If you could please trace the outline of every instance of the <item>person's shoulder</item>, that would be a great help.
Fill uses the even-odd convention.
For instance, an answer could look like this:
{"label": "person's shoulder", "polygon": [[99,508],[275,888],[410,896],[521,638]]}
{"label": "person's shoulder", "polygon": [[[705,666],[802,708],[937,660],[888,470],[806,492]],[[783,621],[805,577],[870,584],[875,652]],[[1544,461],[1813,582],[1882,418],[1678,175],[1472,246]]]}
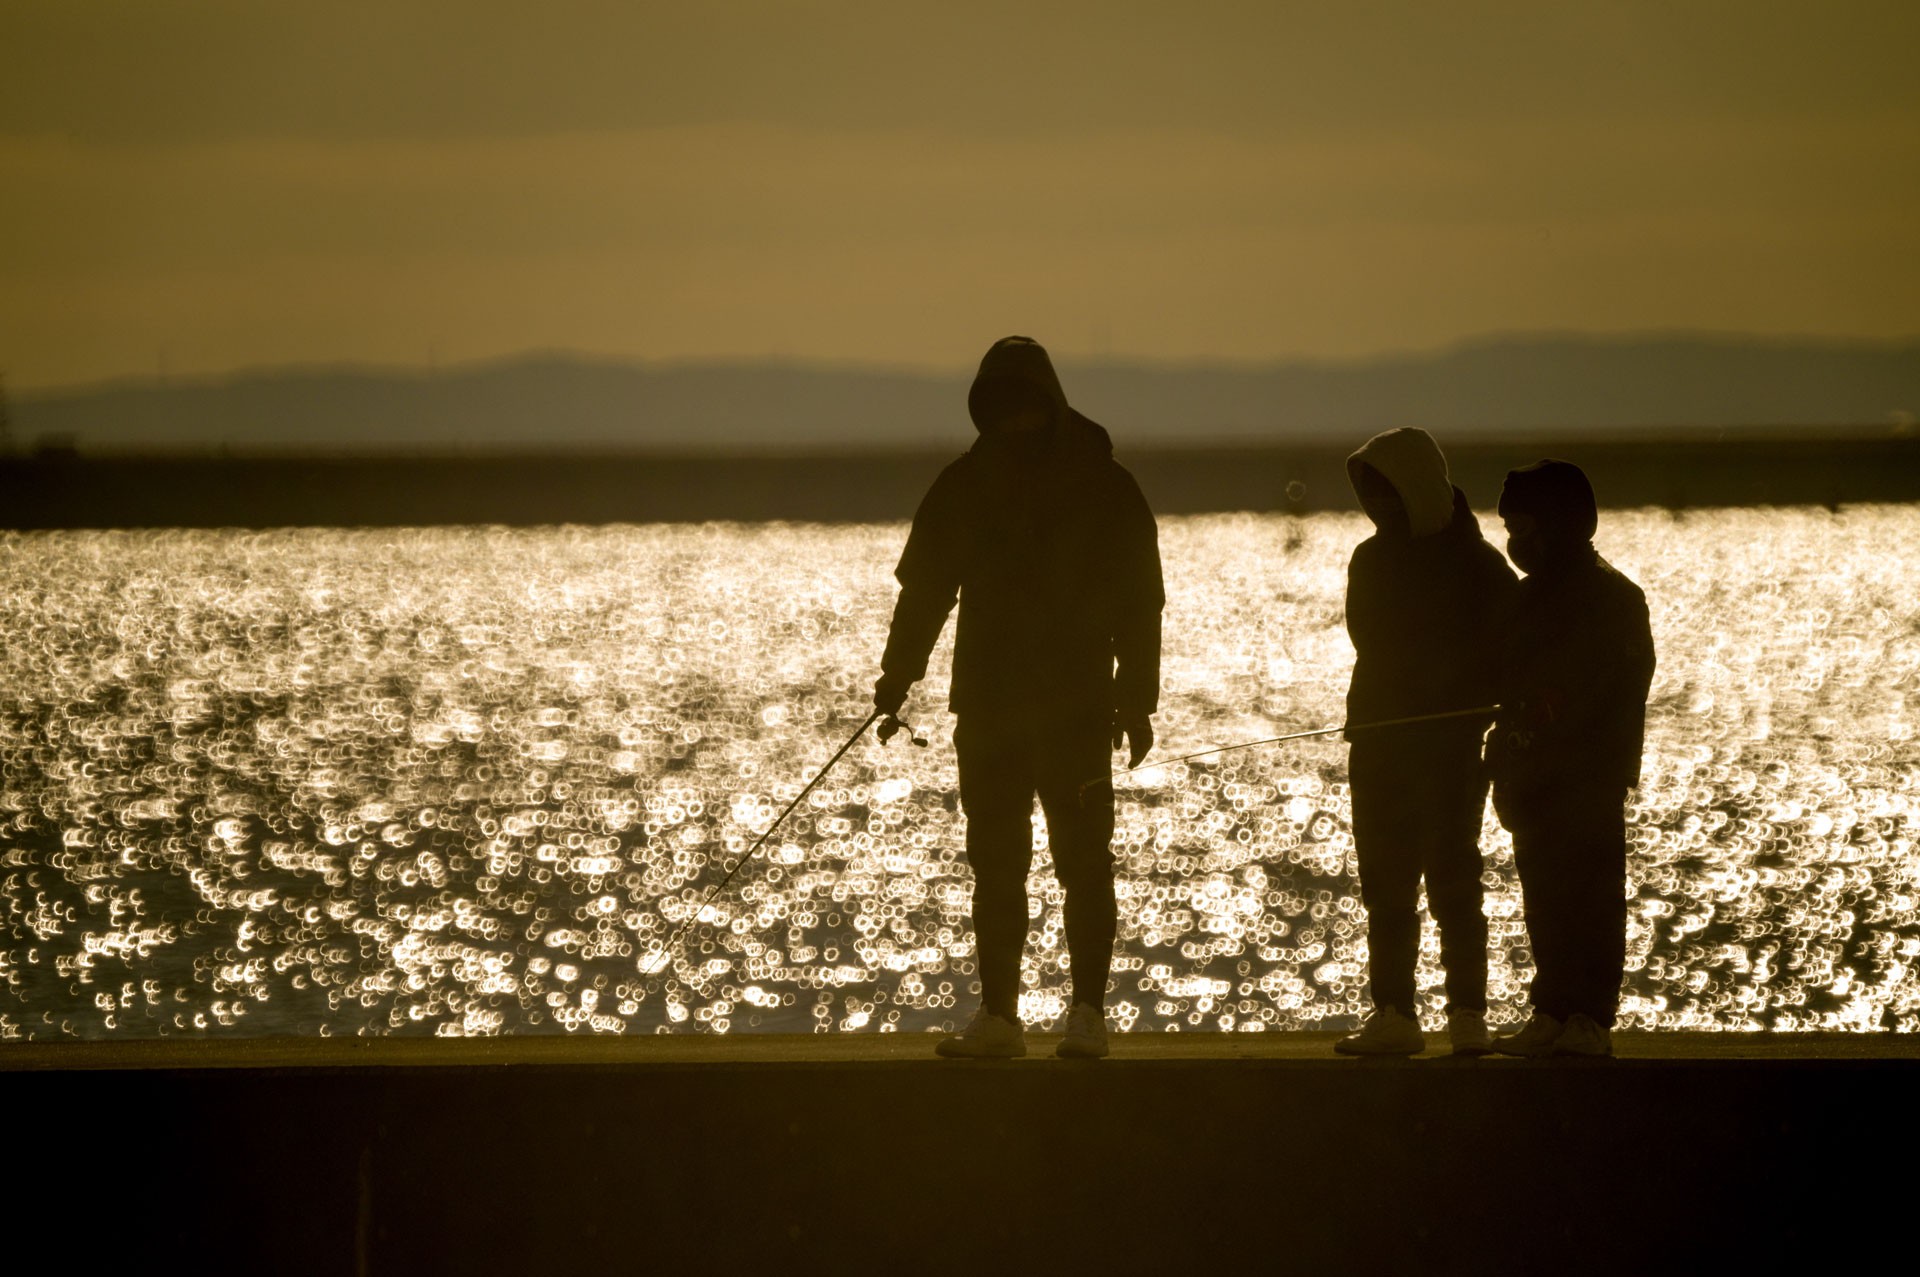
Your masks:
{"label": "person's shoulder", "polygon": [[1603,557],[1596,555],[1595,560],[1598,587],[1606,596],[1625,602],[1636,602],[1645,606],[1645,593],[1638,584]]}
{"label": "person's shoulder", "polygon": [[945,464],[935,479],[936,486],[964,480],[978,469],[980,460],[976,452],[970,449],[963,452]]}
{"label": "person's shoulder", "polygon": [[1495,588],[1515,588],[1520,580],[1519,575],[1504,553],[1494,545],[1482,538],[1477,545],[1475,553],[1475,562],[1483,578],[1494,583]]}
{"label": "person's shoulder", "polygon": [[1103,492],[1102,501],[1126,508],[1146,508],[1151,513],[1144,490],[1132,472],[1109,453],[1088,457],[1092,472],[1096,477],[1097,490]]}
{"label": "person's shoulder", "polygon": [[1474,534],[1470,537],[1463,537],[1460,542],[1464,556],[1480,567],[1487,569],[1498,569],[1511,572],[1504,554],[1481,534],[1476,527]]}
{"label": "person's shoulder", "polygon": [[1609,632],[1619,632],[1619,626],[1630,632],[1644,631],[1650,626],[1650,611],[1644,592],[1639,585],[1603,558],[1596,555],[1595,568],[1586,595],[1593,620],[1600,628]]}
{"label": "person's shoulder", "polygon": [[1088,452],[1082,459],[1084,463],[1090,465],[1116,482],[1137,485],[1137,481],[1131,470],[1110,452],[1104,453]]}
{"label": "person's shoulder", "polygon": [[971,451],[952,459],[941,469],[927,489],[921,508],[926,511],[939,511],[951,509],[956,502],[964,504],[970,499],[968,494],[978,487],[977,479],[979,462]]}
{"label": "person's shoulder", "polygon": [[1137,486],[1137,482],[1131,470],[1119,460],[1104,429],[1094,425],[1093,430],[1099,433],[1082,432],[1071,447],[1071,455],[1073,463],[1106,476],[1112,481]]}

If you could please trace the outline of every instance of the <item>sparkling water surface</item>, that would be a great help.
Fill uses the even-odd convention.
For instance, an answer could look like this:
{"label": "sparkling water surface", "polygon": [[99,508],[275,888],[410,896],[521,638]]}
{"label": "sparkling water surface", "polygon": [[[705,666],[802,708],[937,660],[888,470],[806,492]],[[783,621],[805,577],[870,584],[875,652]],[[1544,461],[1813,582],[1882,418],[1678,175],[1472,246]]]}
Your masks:
{"label": "sparkling water surface", "polygon": [[[906,711],[935,746],[858,744],[689,932],[680,952],[662,951],[705,892],[866,715],[905,526],[758,526],[12,534],[0,538],[5,614],[0,733],[0,1037],[728,1031],[922,1031],[958,1022],[972,1007],[975,970],[945,679],[951,630]],[[1920,759],[1913,737],[1920,696],[1920,508],[1607,513],[1600,548],[1647,590],[1658,648],[1643,784],[1633,803],[1626,1026],[1716,1029],[1920,1030]],[[1354,875],[1343,747],[1336,737],[1146,770],[1118,785],[1120,932],[1111,1018],[1126,1030],[1345,1028],[1363,1011],[1367,947]],[[1161,522],[1169,589],[1160,755],[1338,723],[1352,654],[1341,623],[1345,560],[1366,527],[1358,515],[1172,517]],[[1530,962],[1509,843],[1489,814],[1484,841],[1495,1019],[1518,1018]],[[1038,815],[1024,1014],[1043,1025],[1064,1014],[1067,977],[1060,905]],[[1419,983],[1437,998],[1437,943],[1427,924]]]}

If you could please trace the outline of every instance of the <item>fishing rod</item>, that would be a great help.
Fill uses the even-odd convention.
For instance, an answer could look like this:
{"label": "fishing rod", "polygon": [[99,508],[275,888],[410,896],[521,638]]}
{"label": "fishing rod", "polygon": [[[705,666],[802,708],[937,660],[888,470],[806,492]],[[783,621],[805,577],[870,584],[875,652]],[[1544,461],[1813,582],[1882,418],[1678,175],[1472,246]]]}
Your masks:
{"label": "fishing rod", "polygon": [[1492,715],[1501,710],[1499,704],[1459,710],[1382,720],[1360,724],[1344,724],[1217,747],[1113,771],[1081,783],[1078,792],[1083,801],[1087,789],[1132,773],[1225,753],[1289,741],[1321,737],[1343,732],[1370,730],[1467,717]]}
{"label": "fishing rod", "polygon": [[650,978],[661,973],[671,961],[681,941],[702,916],[716,895],[728,885],[743,866],[751,859],[797,807],[821,782],[828,773],[876,721],[885,719],[879,737],[885,744],[896,732],[903,731],[915,746],[925,748],[930,743],[896,715],[876,708],[768,826],[747,851],[735,860],[718,882],[708,889],[699,904],[676,929],[661,952],[660,961],[644,973]]}

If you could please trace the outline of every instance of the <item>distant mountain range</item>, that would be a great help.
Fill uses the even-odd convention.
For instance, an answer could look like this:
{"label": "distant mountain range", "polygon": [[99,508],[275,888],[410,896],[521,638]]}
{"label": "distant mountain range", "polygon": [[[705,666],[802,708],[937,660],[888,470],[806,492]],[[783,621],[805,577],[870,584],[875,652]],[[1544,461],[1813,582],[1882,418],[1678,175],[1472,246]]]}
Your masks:
{"label": "distant mountain range", "polygon": [[[968,377],[821,364],[731,363],[620,363],[562,354],[533,355],[436,371],[316,367],[252,371],[218,379],[121,381],[17,396],[13,430],[20,445],[72,445],[83,451],[282,450],[345,452],[482,450],[763,451],[959,449],[973,438],[964,405]],[[1353,440],[1395,425],[1419,425],[1454,438],[1487,439],[1754,428],[1910,427],[1920,410],[1920,343],[1876,344],[1690,336],[1614,338],[1543,336],[1483,340],[1435,354],[1338,363],[1209,364],[1061,363],[1061,375],[1074,406],[1109,427],[1121,447]]]}

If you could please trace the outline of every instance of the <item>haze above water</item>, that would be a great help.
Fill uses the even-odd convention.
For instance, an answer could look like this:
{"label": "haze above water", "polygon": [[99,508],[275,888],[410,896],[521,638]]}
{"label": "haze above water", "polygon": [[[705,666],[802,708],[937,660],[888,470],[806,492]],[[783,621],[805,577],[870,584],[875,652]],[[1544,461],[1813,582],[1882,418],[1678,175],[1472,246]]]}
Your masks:
{"label": "haze above water", "polygon": [[[973,955],[942,652],[908,709],[936,747],[859,745],[713,908],[659,980],[640,973],[718,875],[861,719],[884,634],[903,526],[713,525],[584,529],[13,534],[0,539],[0,589],[9,600],[0,668],[0,1037],[937,1029],[972,1009]],[[1920,766],[1913,730],[1920,699],[1920,512],[1913,507],[1607,514],[1601,549],[1647,588],[1659,651],[1643,785],[1633,806],[1627,1026],[1727,1029],[1920,1030]],[[1341,744],[1311,741],[1152,770],[1119,786],[1121,936],[1111,1006],[1122,1028],[1272,1030],[1346,1026],[1363,1010],[1365,961]],[[1340,622],[1346,556],[1364,531],[1358,515],[1172,517],[1161,526],[1169,580],[1162,755],[1338,722],[1351,653]],[[1516,1018],[1530,965],[1508,840],[1489,819],[1485,842],[1496,1017]],[[1040,855],[1023,1011],[1044,1024],[1065,1009],[1060,898]],[[1420,980],[1438,984],[1429,925]]]}
{"label": "haze above water", "polygon": [[[65,441],[83,450],[404,451],[522,450],[959,450],[975,436],[964,407],[975,348],[953,350],[945,371],[789,361],[639,363],[551,353],[440,369],[318,367],[262,369],[219,379],[135,379],[21,395],[14,430],[21,441]],[[1852,434],[1911,429],[1920,408],[1920,344],[1677,334],[1604,337],[1563,333],[1489,338],[1434,352],[1344,362],[1186,363],[1061,359],[1061,375],[1074,404],[1110,429],[1120,447],[1344,443],[1393,426],[1417,424],[1456,439],[1523,436],[1538,441],[1626,432],[1661,438],[1706,432],[1724,437],[1754,428],[1843,428]]]}

